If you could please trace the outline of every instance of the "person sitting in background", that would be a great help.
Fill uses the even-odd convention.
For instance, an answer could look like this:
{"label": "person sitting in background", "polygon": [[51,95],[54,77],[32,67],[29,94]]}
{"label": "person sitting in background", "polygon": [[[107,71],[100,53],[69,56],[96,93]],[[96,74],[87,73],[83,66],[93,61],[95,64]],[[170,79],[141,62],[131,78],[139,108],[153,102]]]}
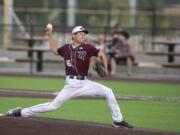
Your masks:
{"label": "person sitting in background", "polygon": [[[106,50],[105,46],[106,48],[105,43],[105,39],[104,35],[100,34],[97,38],[97,42],[95,44],[95,48],[100,50],[104,50],[103,51],[105,54]],[[96,60],[96,57],[92,57],[91,59],[90,66],[89,75],[92,76],[93,68],[94,65]]]}
{"label": "person sitting in background", "polygon": [[129,33],[124,30],[123,29],[120,24],[116,24],[115,29],[112,34],[112,43],[109,47],[109,56],[111,68],[111,70],[110,74],[113,75],[116,73],[117,65],[121,63],[125,63],[127,66],[127,75],[130,76],[132,72],[133,62],[134,62],[134,58],[131,47],[130,46],[129,41],[130,37]]}
{"label": "person sitting in background", "polygon": [[99,35],[97,38],[97,44],[96,42],[95,46],[96,49],[100,49],[104,51],[105,51],[105,37],[103,35]]}

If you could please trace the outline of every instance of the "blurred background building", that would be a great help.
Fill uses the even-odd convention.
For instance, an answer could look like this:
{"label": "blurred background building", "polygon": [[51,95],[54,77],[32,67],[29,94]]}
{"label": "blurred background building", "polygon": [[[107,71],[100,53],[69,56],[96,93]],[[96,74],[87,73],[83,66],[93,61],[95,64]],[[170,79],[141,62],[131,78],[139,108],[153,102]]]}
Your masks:
{"label": "blurred background building", "polygon": [[[18,34],[30,34],[32,26],[34,27],[33,34],[43,34],[44,31],[42,29],[49,22],[53,23],[53,25],[57,26],[56,31],[59,32],[66,33],[70,32],[71,28],[76,25],[82,25],[86,27],[91,28],[91,33],[103,33],[107,36],[114,24],[118,22],[131,33],[136,36],[139,36],[139,40],[142,39],[142,42],[146,42],[144,37],[141,38],[140,36],[162,36],[172,38],[178,38],[180,34],[180,25],[179,21],[180,17],[180,8],[179,10],[180,0],[153,0],[149,1],[145,0],[121,0],[117,2],[116,0],[86,0],[88,1],[80,0],[39,0],[35,2],[30,0],[26,1],[20,0],[0,0],[1,19],[1,46],[4,40],[2,35],[7,33],[8,30],[11,35]],[[9,27],[3,29],[2,27]]]}

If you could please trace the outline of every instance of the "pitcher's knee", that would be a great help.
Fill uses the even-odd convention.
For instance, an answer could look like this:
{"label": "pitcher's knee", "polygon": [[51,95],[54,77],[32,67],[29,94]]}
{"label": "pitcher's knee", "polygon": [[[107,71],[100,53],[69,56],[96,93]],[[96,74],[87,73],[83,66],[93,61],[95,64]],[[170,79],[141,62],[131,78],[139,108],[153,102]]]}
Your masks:
{"label": "pitcher's knee", "polygon": [[106,98],[107,98],[113,95],[112,89],[111,88],[107,88],[106,91]]}
{"label": "pitcher's knee", "polygon": [[56,110],[56,109],[59,107],[51,103],[49,105],[49,110],[52,111]]}

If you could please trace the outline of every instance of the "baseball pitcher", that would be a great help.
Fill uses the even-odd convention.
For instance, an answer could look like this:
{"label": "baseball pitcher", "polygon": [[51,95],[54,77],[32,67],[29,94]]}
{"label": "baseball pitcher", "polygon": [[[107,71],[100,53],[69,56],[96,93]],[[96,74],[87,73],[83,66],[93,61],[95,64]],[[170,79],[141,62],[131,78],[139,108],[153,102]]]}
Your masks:
{"label": "baseball pitcher", "polygon": [[89,32],[85,28],[81,26],[77,26],[73,28],[72,33],[72,38],[73,42],[69,44],[66,44],[58,48],[55,40],[52,35],[53,28],[52,24],[48,24],[46,28],[47,34],[49,41],[51,49],[56,55],[60,55],[64,58],[65,70],[66,74],[64,87],[58,94],[55,99],[50,102],[41,104],[35,106],[24,108],[19,107],[14,109],[12,109],[5,113],[4,116],[23,117],[28,117],[32,115],[42,113],[49,112],[55,110],[61,106],[65,102],[73,98],[81,96],[97,96],[104,97],[107,101],[110,110],[112,115],[113,123],[113,127],[117,127],[134,128],[124,120],[119,107],[119,106],[113,93],[111,88],[109,88],[101,84],[92,81],[87,78],[90,60],[91,57],[96,56],[101,60],[102,66],[99,66],[97,63],[95,68],[98,72],[102,72],[99,75],[102,77],[104,77],[107,70],[107,60],[105,55],[103,51],[96,49],[93,45],[86,43],[86,35]]}

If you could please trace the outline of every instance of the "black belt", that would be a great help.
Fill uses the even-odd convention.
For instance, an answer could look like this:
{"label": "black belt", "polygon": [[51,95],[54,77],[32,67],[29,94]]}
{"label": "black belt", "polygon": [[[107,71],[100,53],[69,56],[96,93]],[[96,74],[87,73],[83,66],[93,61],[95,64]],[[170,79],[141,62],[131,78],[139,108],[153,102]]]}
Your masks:
{"label": "black belt", "polygon": [[69,75],[69,78],[74,79],[81,80],[85,80],[86,78],[86,76],[77,76]]}

